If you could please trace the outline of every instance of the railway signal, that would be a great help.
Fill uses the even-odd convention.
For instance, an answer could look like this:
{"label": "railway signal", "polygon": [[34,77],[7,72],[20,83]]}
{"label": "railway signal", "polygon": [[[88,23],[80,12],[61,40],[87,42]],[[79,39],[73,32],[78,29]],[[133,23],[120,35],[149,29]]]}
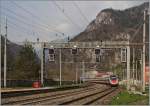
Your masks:
{"label": "railway signal", "polygon": [[53,54],[49,54],[49,61],[55,61],[55,55]]}
{"label": "railway signal", "polygon": [[100,51],[99,46],[97,46],[97,48],[95,50],[96,58],[96,62],[100,62],[100,59],[101,55],[100,57],[101,53],[101,49]]}
{"label": "railway signal", "polygon": [[55,61],[54,49],[49,49],[49,61]]}
{"label": "railway signal", "polygon": [[96,62],[100,62],[101,58],[100,60],[101,56],[100,55],[96,55]]}
{"label": "railway signal", "polygon": [[75,55],[78,53],[78,50],[76,45],[75,44],[71,51],[72,54]]}
{"label": "railway signal", "polygon": [[74,55],[77,54],[77,48],[73,48],[72,51],[73,56]]}
{"label": "railway signal", "polygon": [[54,49],[49,49],[49,54],[54,54]]}
{"label": "railway signal", "polygon": [[95,54],[100,54],[100,49],[95,49]]}
{"label": "railway signal", "polygon": [[127,60],[126,61],[127,56],[127,54],[126,56],[127,52],[126,48],[121,48],[121,62],[126,62]]}

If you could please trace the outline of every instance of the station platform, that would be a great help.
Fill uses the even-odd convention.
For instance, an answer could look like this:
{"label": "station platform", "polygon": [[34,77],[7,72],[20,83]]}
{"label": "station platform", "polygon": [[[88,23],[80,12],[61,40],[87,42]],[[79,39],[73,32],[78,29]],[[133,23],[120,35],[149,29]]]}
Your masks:
{"label": "station platform", "polygon": [[35,88],[29,87],[31,88],[1,88],[1,93],[9,92],[22,91],[27,91],[40,90],[53,89],[59,88],[57,87],[45,87]]}
{"label": "station platform", "polygon": [[80,86],[84,86],[81,84],[77,84],[73,85],[65,85],[59,86],[49,87],[45,87],[35,88],[31,87],[27,88],[28,87],[24,88],[1,88],[1,93],[5,93],[14,92],[18,92],[27,91],[31,91],[44,90],[57,89],[62,88],[73,87]]}

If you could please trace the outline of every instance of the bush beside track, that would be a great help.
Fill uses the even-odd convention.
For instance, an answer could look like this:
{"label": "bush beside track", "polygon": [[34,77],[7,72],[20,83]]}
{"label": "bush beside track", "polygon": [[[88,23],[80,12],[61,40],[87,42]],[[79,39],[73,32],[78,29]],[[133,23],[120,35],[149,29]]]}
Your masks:
{"label": "bush beside track", "polygon": [[124,90],[124,91],[121,92],[113,98],[110,104],[111,105],[148,105],[149,103],[149,96],[142,96],[144,95],[130,93]]}

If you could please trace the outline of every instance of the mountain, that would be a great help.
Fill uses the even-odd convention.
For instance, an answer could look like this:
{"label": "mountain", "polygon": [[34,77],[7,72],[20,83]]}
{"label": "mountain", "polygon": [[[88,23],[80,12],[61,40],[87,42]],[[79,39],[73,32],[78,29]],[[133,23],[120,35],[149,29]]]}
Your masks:
{"label": "mountain", "polygon": [[[147,2],[137,6],[133,7],[123,10],[115,10],[110,8],[106,9],[105,9],[99,12],[94,20],[88,25],[84,31],[80,33],[70,40],[70,42],[77,42],[102,41],[100,40],[105,41],[105,40],[110,41],[122,41],[139,42],[137,43],[142,42],[143,30],[143,22],[144,10],[149,8],[149,3]],[[120,49],[111,49],[107,50],[105,49],[103,53],[100,57],[100,62],[96,62],[96,57],[94,49],[82,49],[78,49],[78,54],[76,55],[72,55],[69,50],[65,49],[62,53],[63,69],[62,68],[63,75],[63,79],[75,79],[75,78],[71,76],[75,75],[75,70],[78,69],[80,74],[77,76],[80,77],[82,73],[81,71],[83,67],[81,63],[84,59],[85,63],[85,71],[89,71],[94,68],[94,70],[99,71],[111,71],[116,72],[116,70],[121,74],[123,70],[122,70],[124,67],[122,63],[120,57],[121,59]],[[49,62],[47,66],[47,76],[52,78],[56,77],[59,78],[59,64],[58,66],[59,60],[59,53],[55,54],[55,62]],[[148,24],[149,22],[148,17],[147,15],[146,28],[146,42],[148,42],[149,28]],[[139,61],[139,57],[141,52],[138,51],[138,49],[141,50],[141,48],[136,48],[135,52],[137,53],[135,55],[136,61]],[[146,62],[148,62],[149,53],[148,46],[146,46]],[[132,60],[132,47],[131,49],[131,62]],[[140,67],[140,63],[138,63],[139,65]]]}
{"label": "mountain", "polygon": [[[142,29],[143,31],[142,27],[138,33],[134,39],[134,35],[134,34],[139,27],[140,24],[141,26],[143,22],[143,18],[144,10],[149,8],[149,3],[147,2],[145,3],[135,7],[130,8],[123,10],[116,10],[109,8],[110,9],[105,9],[98,13],[95,19],[87,26],[85,30],[76,36],[72,39],[69,41],[73,42],[71,41],[81,42],[86,41],[84,42],[91,41],[98,41],[102,40],[115,41],[119,41],[128,40],[128,39],[132,42],[133,42],[132,40],[133,38],[135,42],[135,38],[136,38],[136,42],[137,40],[138,42],[142,40]],[[148,36],[148,31],[147,29],[147,34],[146,39]],[[148,26],[148,22],[147,25]],[[146,28],[148,29],[148,27]]]}

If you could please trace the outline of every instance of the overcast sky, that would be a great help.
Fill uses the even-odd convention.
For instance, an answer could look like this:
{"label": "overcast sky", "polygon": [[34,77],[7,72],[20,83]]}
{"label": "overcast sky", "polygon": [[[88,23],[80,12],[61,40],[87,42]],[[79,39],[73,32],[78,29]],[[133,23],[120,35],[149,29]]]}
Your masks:
{"label": "overcast sky", "polygon": [[1,6],[1,10],[0,14],[1,18],[0,20],[1,26],[1,32],[4,36],[5,32],[5,17],[7,17],[8,27],[8,39],[15,42],[21,42],[25,40],[26,39],[30,41],[34,41],[38,38],[42,41],[51,41],[57,39],[62,39],[67,36],[74,36],[83,31],[86,27],[96,16],[102,9],[109,8],[117,9],[121,10],[141,4],[149,0],[129,1],[54,1],[50,1],[46,0],[42,1],[38,0],[30,0],[26,1],[20,0],[14,1],[16,0],[4,0],[0,2]]}

